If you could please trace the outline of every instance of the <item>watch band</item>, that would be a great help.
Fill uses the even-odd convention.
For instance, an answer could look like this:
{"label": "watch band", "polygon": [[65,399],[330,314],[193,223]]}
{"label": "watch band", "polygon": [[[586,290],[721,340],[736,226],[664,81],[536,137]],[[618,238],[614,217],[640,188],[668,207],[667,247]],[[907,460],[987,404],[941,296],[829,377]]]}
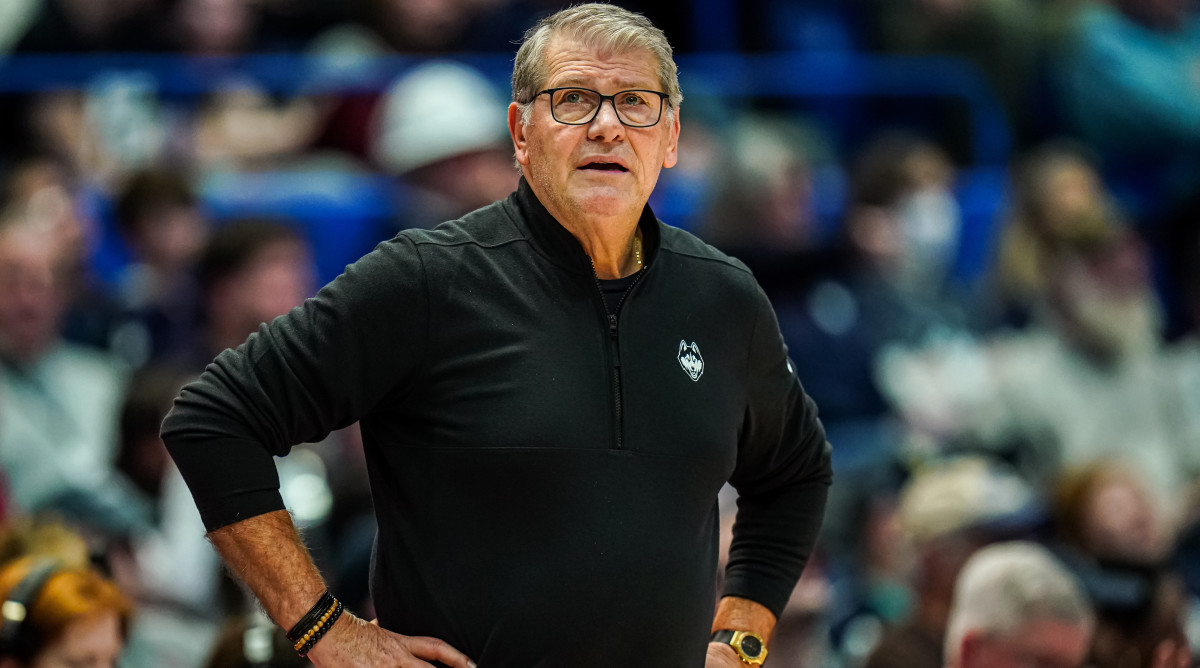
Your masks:
{"label": "watch band", "polygon": [[710,641],[730,645],[735,651],[744,663],[751,665],[761,665],[767,656],[766,644],[762,637],[752,632],[726,629],[715,631]]}

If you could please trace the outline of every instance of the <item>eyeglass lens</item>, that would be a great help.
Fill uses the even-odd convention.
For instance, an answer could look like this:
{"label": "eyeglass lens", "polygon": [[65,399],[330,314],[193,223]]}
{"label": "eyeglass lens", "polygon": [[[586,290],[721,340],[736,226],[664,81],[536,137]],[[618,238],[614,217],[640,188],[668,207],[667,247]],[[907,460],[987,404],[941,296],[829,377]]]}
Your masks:
{"label": "eyeglass lens", "polygon": [[[629,90],[618,92],[612,96],[614,109],[622,122],[630,126],[647,126],[656,124],[661,113],[662,97],[650,91]],[[555,90],[552,97],[552,111],[556,120],[563,123],[573,124],[589,122],[596,113],[602,99],[598,92],[588,89],[576,89],[572,88]]]}

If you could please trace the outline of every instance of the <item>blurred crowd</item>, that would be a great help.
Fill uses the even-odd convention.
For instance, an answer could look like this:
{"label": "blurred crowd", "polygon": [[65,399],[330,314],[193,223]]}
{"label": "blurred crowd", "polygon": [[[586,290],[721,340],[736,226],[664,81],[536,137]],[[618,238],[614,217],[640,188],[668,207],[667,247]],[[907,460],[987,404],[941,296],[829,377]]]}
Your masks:
{"label": "blurred crowd", "polygon": [[[835,481],[821,543],[777,630],[767,667],[908,668],[991,665],[970,627],[1025,587],[1054,594],[1058,622],[1077,630],[1088,664],[1100,668],[1188,666],[1200,643],[1200,10],[1192,0],[718,0],[668,3],[618,2],[648,15],[676,45],[684,92],[679,166],[665,172],[651,204],[664,221],[690,230],[749,265],[772,299],[798,375],[818,404],[834,450]],[[285,666],[304,663],[220,567],[184,483],[164,452],[157,429],[178,390],[217,354],[300,302],[374,244],[409,226],[432,226],[507,195],[518,183],[505,123],[507,67],[524,28],[564,3],[543,0],[4,0],[0,15],[0,593],[8,598],[23,580],[42,579],[18,653],[0,631],[0,666],[45,665],[55,655],[88,665],[168,666]],[[357,431],[352,426],[279,460],[281,490],[335,593],[370,619],[367,573],[375,530]]]}

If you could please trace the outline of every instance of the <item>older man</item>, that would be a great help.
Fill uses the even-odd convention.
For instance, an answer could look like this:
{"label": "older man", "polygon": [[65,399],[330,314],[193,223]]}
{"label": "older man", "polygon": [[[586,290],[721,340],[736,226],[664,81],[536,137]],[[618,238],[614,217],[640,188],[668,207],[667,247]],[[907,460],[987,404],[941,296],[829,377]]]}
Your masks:
{"label": "older man", "polygon": [[[191,487],[216,547],[317,666],[474,664],[492,667],[733,666],[757,662],[816,538],[830,477],[829,450],[814,408],[792,371],[769,304],[745,267],[655,218],[646,204],[661,169],[675,164],[681,100],[669,43],[644,17],[595,3],[565,10],[532,27],[516,57],[508,122],[523,179],[514,195],[429,231],[407,230],[356,263],[305,305],[262,329],[238,349],[224,352],[197,382],[185,389],[164,426],[164,437]],[[360,420],[379,525],[372,579],[378,626],[343,612],[312,565],[279,499],[271,455]],[[727,480],[739,489],[741,505],[723,595],[713,616],[718,491]]]}
{"label": "older man", "polygon": [[1079,668],[1087,657],[1095,622],[1090,605],[1082,589],[1071,574],[1044,548],[1034,543],[1015,541],[992,545],[977,552],[967,563],[958,580],[946,638],[945,652],[947,668],[1020,668],[1030,666],[1049,668]]}

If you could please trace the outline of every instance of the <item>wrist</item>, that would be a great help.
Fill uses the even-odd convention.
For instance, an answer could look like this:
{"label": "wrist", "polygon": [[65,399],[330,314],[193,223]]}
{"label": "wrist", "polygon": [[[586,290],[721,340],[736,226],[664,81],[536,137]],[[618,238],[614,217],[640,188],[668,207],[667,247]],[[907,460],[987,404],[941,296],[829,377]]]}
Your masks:
{"label": "wrist", "polygon": [[303,659],[324,638],[344,613],[343,604],[327,590],[305,615],[287,632],[286,636],[293,644],[293,648]]}
{"label": "wrist", "polygon": [[722,645],[744,664],[757,666],[763,663],[768,653],[765,639],[760,635],[751,631],[727,629],[718,629],[714,633],[709,643]]}
{"label": "wrist", "polygon": [[322,665],[323,662],[336,655],[346,633],[350,632],[353,626],[365,623],[350,612],[346,611],[331,624],[324,638],[312,647],[305,657],[315,665]]}

